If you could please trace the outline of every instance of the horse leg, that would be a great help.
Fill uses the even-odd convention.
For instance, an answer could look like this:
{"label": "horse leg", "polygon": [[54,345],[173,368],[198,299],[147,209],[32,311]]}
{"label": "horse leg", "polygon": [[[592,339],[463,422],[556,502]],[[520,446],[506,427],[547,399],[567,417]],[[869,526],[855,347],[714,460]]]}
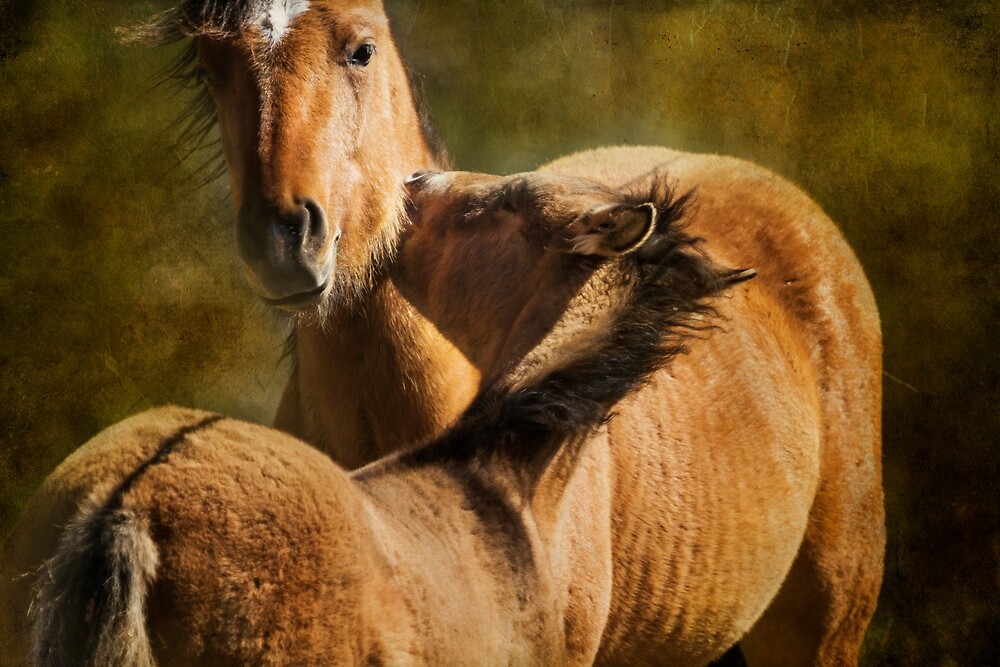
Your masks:
{"label": "horse leg", "polygon": [[741,644],[749,665],[856,665],[864,635],[875,609],[882,578],[885,538],[883,500],[879,474],[875,471],[869,484],[859,486],[841,483],[822,483],[812,510],[805,538],[790,572],[778,594]]}

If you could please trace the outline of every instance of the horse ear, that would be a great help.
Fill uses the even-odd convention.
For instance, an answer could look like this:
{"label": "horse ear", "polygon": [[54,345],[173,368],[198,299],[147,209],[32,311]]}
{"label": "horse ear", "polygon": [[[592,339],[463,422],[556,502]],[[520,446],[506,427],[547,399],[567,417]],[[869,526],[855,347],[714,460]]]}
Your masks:
{"label": "horse ear", "polygon": [[657,210],[653,202],[636,206],[614,205],[593,209],[582,215],[569,225],[569,239],[572,252],[579,254],[612,257],[623,255],[638,249],[649,239],[655,229]]}

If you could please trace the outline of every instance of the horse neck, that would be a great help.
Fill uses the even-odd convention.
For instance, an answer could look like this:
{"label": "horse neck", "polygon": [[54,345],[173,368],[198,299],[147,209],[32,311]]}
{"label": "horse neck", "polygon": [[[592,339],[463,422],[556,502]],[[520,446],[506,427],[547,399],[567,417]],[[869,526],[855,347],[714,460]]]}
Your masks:
{"label": "horse neck", "polygon": [[278,424],[324,449],[336,461],[349,469],[361,466],[394,451],[418,444],[442,432],[470,402],[478,385],[478,374],[459,352],[404,300],[389,280],[380,280],[362,302],[335,311],[322,323],[300,323],[297,327],[297,376],[294,380],[298,394],[297,425]]}

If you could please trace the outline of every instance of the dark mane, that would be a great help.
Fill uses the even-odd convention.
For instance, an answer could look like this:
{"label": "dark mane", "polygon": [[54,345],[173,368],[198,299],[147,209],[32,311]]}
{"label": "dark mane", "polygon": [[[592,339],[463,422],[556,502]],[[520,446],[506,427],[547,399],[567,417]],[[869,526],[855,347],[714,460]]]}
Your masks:
{"label": "dark mane", "polygon": [[[194,41],[189,41],[176,57],[161,71],[153,87],[167,85],[175,91],[191,96],[188,103],[169,128],[175,133],[175,149],[178,165],[194,155],[203,151],[207,154],[193,170],[190,178],[196,186],[208,184],[224,174],[226,168],[219,140],[208,141],[217,122],[215,106],[207,87],[202,80]],[[155,16],[145,23],[117,30],[121,39],[128,44],[148,46],[164,46],[207,34],[220,39],[240,36],[262,9],[266,0],[187,0]]]}
{"label": "dark mane", "polygon": [[254,21],[266,5],[266,0],[185,0],[176,6],[157,15],[146,23],[127,30],[130,40],[150,45],[164,45],[200,35],[208,35],[219,38],[229,38],[238,36],[243,33],[247,25]]}
{"label": "dark mane", "polygon": [[[241,35],[266,6],[268,0],[186,0],[174,8],[167,10],[136,26],[118,29],[119,36],[125,43],[147,46],[164,46],[187,40],[187,44],[159,75],[154,87],[166,84],[176,91],[190,95],[190,100],[170,128],[176,133],[175,146],[179,164],[196,153],[207,151],[207,156],[194,169],[191,177],[196,185],[205,185],[222,176],[226,169],[220,142],[208,140],[217,123],[215,105],[201,75],[195,45],[192,38],[203,35],[219,39],[235,38]],[[423,138],[440,168],[450,168],[450,158],[432,119],[420,79],[408,70],[411,94],[419,119]]]}
{"label": "dark mane", "polygon": [[553,453],[562,441],[591,433],[608,421],[611,409],[618,401],[647,383],[652,374],[686,349],[689,338],[712,328],[716,312],[710,301],[731,285],[754,276],[752,271],[725,269],[713,263],[699,248],[700,240],[688,234],[680,220],[693,200],[693,191],[675,198],[663,177],[656,175],[652,187],[627,195],[637,205],[653,201],[657,209],[656,230],[642,248],[615,260],[632,279],[627,294],[628,303],[603,340],[584,356],[526,386],[513,390],[503,383],[485,390],[446,434],[429,446],[418,448],[404,455],[407,462],[436,461],[499,454],[512,461],[514,470],[530,469],[542,463],[547,449]]}

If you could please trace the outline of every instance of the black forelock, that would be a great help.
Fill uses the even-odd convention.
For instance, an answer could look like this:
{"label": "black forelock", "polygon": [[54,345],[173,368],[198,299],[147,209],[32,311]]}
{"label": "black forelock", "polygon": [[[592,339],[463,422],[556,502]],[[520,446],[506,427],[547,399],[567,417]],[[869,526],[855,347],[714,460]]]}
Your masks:
{"label": "black forelock", "polygon": [[148,22],[127,31],[130,39],[153,45],[165,44],[204,34],[208,34],[222,38],[236,36],[243,33],[246,29],[260,14],[268,0],[185,0],[176,6],[154,17]]}

